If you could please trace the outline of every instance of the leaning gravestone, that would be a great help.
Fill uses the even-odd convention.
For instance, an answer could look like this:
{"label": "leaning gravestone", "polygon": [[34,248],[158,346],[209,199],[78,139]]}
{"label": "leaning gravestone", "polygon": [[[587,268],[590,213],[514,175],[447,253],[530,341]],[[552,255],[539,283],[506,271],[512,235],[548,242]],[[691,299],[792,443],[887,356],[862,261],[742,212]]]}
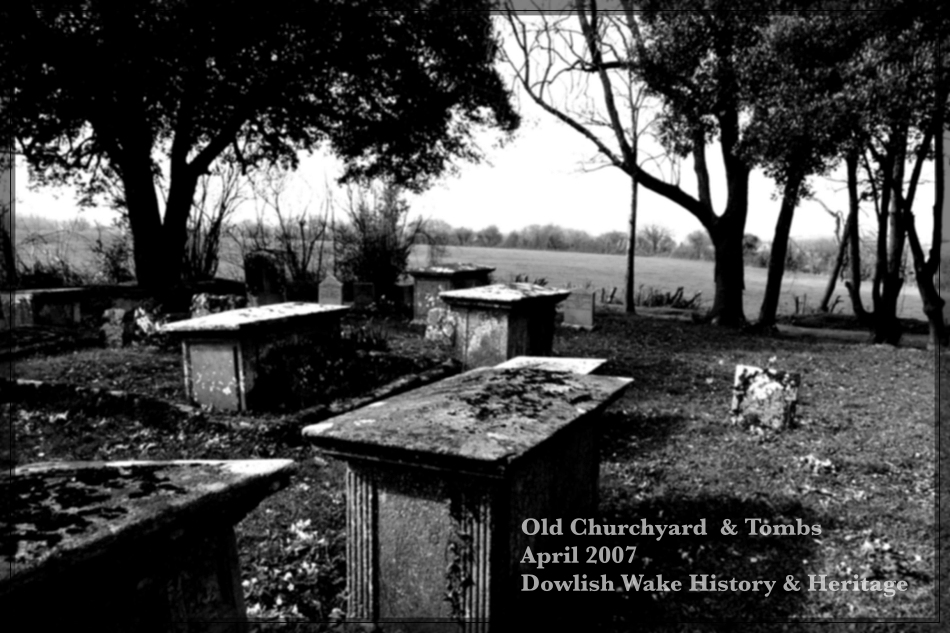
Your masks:
{"label": "leaning gravestone", "polygon": [[594,319],[594,294],[583,290],[572,290],[570,295],[561,305],[563,312],[563,325],[571,327],[582,328],[588,330],[593,329]]}
{"label": "leaning gravestone", "polygon": [[249,306],[254,307],[281,303],[286,301],[286,280],[282,263],[279,258],[273,253],[265,251],[255,251],[247,256],[244,261],[245,279]]}
{"label": "leaning gravestone", "polygon": [[800,374],[759,368],[750,366],[738,365],[735,374],[731,415],[731,422],[755,429],[768,428],[774,430],[782,430],[794,425],[800,378]]}

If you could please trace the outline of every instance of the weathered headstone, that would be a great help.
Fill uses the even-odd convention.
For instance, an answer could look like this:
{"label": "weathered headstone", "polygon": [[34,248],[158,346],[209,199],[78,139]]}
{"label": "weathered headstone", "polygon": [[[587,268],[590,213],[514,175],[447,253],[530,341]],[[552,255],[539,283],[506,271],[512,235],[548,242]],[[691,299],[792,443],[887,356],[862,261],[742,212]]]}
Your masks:
{"label": "weathered headstone", "polygon": [[27,292],[0,292],[0,300],[2,304],[5,328],[20,327],[30,326],[34,325],[34,317],[33,298],[31,293]]}
{"label": "weathered headstone", "polygon": [[238,633],[247,631],[248,625],[233,525],[270,494],[288,485],[293,469],[292,460],[246,460],[242,461],[102,462],[59,462],[17,467],[12,476],[0,479],[5,524],[0,551],[0,611],[29,614],[30,628],[40,631],[68,631],[77,622],[94,622],[97,629],[112,631],[186,630],[198,633]]}
{"label": "weathered headstone", "polygon": [[327,275],[319,287],[319,303],[327,305],[343,305],[343,283],[331,273]]}
{"label": "weathered headstone", "polygon": [[360,308],[366,308],[374,304],[376,300],[375,287],[373,283],[363,282],[355,282],[353,290],[354,292],[353,302],[355,307]]}
{"label": "weathered headstone", "polygon": [[426,322],[429,310],[435,307],[445,307],[440,303],[439,294],[444,291],[464,289],[488,285],[491,274],[495,268],[463,263],[448,263],[422,268],[412,269],[407,272],[414,278],[413,301],[413,316],[415,322]]}
{"label": "weathered headstone", "polygon": [[551,354],[555,325],[555,305],[569,296],[569,291],[549,288],[532,284],[514,283],[509,285],[501,284],[444,292],[439,295],[456,316],[457,329],[456,340],[456,355],[465,368],[492,366],[517,356],[546,356]]}
{"label": "weathered headstone", "polygon": [[731,419],[733,423],[756,429],[766,428],[774,430],[781,430],[794,426],[796,408],[800,383],[800,374],[742,365],[737,365],[734,380]]}
{"label": "weathered headstone", "polygon": [[457,327],[455,319],[455,315],[449,308],[432,308],[429,312],[427,319],[425,338],[427,340],[454,347]]}
{"label": "weathered headstone", "polygon": [[[521,590],[520,562],[527,551],[563,551],[558,540],[522,528],[528,518],[563,517],[565,534],[572,518],[590,517],[596,511],[599,469],[596,417],[630,384],[630,379],[528,369],[483,368],[446,379],[303,429],[303,435],[312,445],[346,462],[347,568],[348,618],[408,630],[470,631],[531,630],[542,615],[524,603],[543,592],[527,595]],[[407,621],[424,622],[428,628],[405,627]]]}
{"label": "weathered headstone", "polygon": [[281,303],[286,301],[286,288],[287,284],[283,264],[275,253],[264,251],[256,251],[247,255],[244,261],[245,280],[249,306],[254,307]]}
{"label": "weathered headstone", "polygon": [[571,293],[561,305],[563,312],[563,325],[573,327],[581,328],[589,330],[593,328],[594,322],[594,293],[581,290],[572,290]]}
{"label": "weathered headstone", "polygon": [[103,316],[103,322],[100,328],[103,344],[108,348],[120,348],[130,343],[132,337],[130,311],[122,308],[111,308],[104,311]]}

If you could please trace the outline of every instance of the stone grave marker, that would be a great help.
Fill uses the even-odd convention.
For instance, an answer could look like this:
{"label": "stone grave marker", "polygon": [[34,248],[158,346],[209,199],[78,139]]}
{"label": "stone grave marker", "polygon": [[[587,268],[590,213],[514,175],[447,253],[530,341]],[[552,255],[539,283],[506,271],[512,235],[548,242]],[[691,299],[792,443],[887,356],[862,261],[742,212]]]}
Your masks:
{"label": "stone grave marker", "polygon": [[733,423],[756,429],[768,428],[774,430],[781,430],[794,426],[800,379],[800,374],[779,371],[737,364],[734,381],[731,419]]}
{"label": "stone grave marker", "polygon": [[255,307],[286,302],[286,291],[287,283],[283,265],[279,258],[276,254],[265,251],[255,251],[247,256],[244,261],[245,280],[249,307]]}
{"label": "stone grave marker", "polygon": [[[525,518],[564,517],[565,534],[571,517],[589,517],[596,511],[599,469],[596,418],[631,383],[629,378],[587,375],[530,368],[510,369],[482,368],[437,382],[305,428],[302,435],[315,447],[346,462],[347,570],[348,618],[406,630],[473,631],[530,630],[541,614],[525,601],[534,597],[521,591],[520,561],[529,547],[536,551],[561,551],[559,540],[522,529]],[[411,626],[422,620],[429,628]]]}
{"label": "stone grave marker", "polygon": [[573,327],[591,330],[594,324],[594,293],[582,290],[572,290],[571,293],[561,305],[563,312],[563,325]]}
{"label": "stone grave marker", "polygon": [[581,358],[548,357],[518,356],[496,366],[496,369],[506,369],[529,368],[541,369],[547,371],[558,371],[581,374],[590,374],[606,363],[607,359]]}
{"label": "stone grave marker", "polygon": [[297,342],[316,345],[340,338],[340,317],[348,307],[289,302],[279,304],[234,310],[164,325],[161,331],[180,337],[182,344],[184,378],[187,396],[196,403],[221,409],[242,411],[252,409],[268,394],[258,394],[254,389],[258,363],[273,346],[289,342]]}
{"label": "stone grave marker", "polygon": [[496,268],[464,263],[448,263],[422,268],[410,269],[408,272],[414,279],[413,300],[413,316],[415,322],[426,322],[429,310],[435,307],[445,307],[440,303],[439,294],[444,291],[464,289],[488,285],[490,275]]}
{"label": "stone grave marker", "polygon": [[319,303],[326,305],[343,305],[343,284],[332,273],[327,275],[319,287]]}
{"label": "stone grave marker", "polygon": [[132,632],[142,630],[186,630],[201,633],[244,633],[248,624],[233,526],[270,494],[288,485],[293,468],[292,460],[131,462],[59,462],[22,466],[0,481],[0,493],[6,501],[4,520],[11,528],[0,533],[0,608],[5,613],[26,614],[34,631],[67,631],[79,623],[94,623],[97,630]]}

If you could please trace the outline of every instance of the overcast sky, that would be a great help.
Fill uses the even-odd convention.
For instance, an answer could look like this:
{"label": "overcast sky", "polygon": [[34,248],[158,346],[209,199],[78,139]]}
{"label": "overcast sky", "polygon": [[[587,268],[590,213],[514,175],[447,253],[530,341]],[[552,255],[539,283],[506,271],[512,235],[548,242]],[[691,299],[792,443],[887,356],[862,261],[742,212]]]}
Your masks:
{"label": "overcast sky", "polygon": [[[526,95],[515,95],[524,121],[514,140],[499,149],[492,146],[493,133],[478,136],[489,160],[479,165],[462,164],[459,176],[447,176],[420,196],[409,196],[413,213],[476,229],[493,224],[505,232],[533,224],[555,224],[596,234],[615,230],[626,231],[630,207],[630,179],[616,168],[606,167],[590,172],[590,160],[596,155],[592,143],[536,106]],[[77,209],[73,192],[61,190],[29,190],[25,166],[20,162],[17,171],[17,213],[43,215],[59,219],[75,217]],[[678,241],[701,226],[687,211],[641,187],[637,226],[656,224],[670,228]],[[757,171],[752,175],[746,232],[771,241],[779,206],[774,184]],[[342,171],[337,160],[323,155],[303,159],[292,197],[300,206],[310,200],[314,209],[319,209],[325,182],[333,182]],[[831,237],[835,223],[818,202],[804,201],[796,212],[791,233],[794,238]],[[834,210],[846,211],[848,198],[842,185],[826,177],[810,181],[817,197]],[[919,191],[916,204],[919,235],[929,243],[934,186],[925,184]],[[708,152],[716,212],[723,211],[725,181],[717,146]],[[690,162],[681,165],[681,186],[692,195],[697,194]],[[92,221],[108,224],[113,216],[106,208],[80,212]],[[247,204],[239,214],[244,217],[254,216],[253,206]],[[923,178],[932,182],[932,168],[928,165]],[[502,63],[501,71],[510,78],[512,72]],[[336,192],[338,202],[344,201],[341,189]],[[870,229],[869,217],[862,224]]]}

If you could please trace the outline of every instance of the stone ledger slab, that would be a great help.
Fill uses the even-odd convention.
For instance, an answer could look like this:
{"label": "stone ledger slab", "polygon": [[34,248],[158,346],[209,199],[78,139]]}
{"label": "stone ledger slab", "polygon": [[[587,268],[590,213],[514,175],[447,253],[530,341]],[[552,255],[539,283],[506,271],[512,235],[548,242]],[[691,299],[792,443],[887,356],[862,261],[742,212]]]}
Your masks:
{"label": "stone ledger slab", "polygon": [[555,326],[556,305],[571,293],[567,290],[554,289],[526,283],[492,285],[440,293],[440,297],[449,307],[453,314],[456,353],[465,368],[492,366],[518,356],[549,356],[552,351]]}
{"label": "stone ledger slab", "polygon": [[247,624],[233,526],[267,496],[287,485],[293,469],[292,460],[248,460],[244,461],[70,462],[39,464],[20,467],[0,481],[6,526],[0,537],[0,610],[29,617],[31,631],[70,631],[76,624],[93,623],[96,629],[122,632],[182,630],[207,632],[247,631]]}
{"label": "stone ledger slab", "polygon": [[548,371],[560,371],[581,374],[590,374],[606,363],[607,359],[581,358],[547,357],[518,356],[496,366],[496,369],[507,369],[530,368],[540,369]]}
{"label": "stone ledger slab", "polygon": [[402,631],[497,631],[511,625],[513,614],[536,620],[519,588],[520,558],[527,547],[545,547],[544,536],[528,536],[519,527],[527,517],[586,517],[596,510],[599,463],[593,422],[599,413],[622,394],[630,379],[554,372],[535,368],[505,369],[483,367],[303,429],[304,438],[323,451],[347,462],[347,570],[349,618],[382,624],[400,622]]}
{"label": "stone ledger slab", "polygon": [[294,342],[317,345],[340,338],[340,317],[347,307],[305,303],[289,302],[278,304],[228,311],[164,325],[162,331],[182,338],[183,369],[186,392],[190,399],[198,404],[226,410],[246,410],[255,408],[256,402],[267,394],[256,394],[254,390],[258,362],[276,345]]}

